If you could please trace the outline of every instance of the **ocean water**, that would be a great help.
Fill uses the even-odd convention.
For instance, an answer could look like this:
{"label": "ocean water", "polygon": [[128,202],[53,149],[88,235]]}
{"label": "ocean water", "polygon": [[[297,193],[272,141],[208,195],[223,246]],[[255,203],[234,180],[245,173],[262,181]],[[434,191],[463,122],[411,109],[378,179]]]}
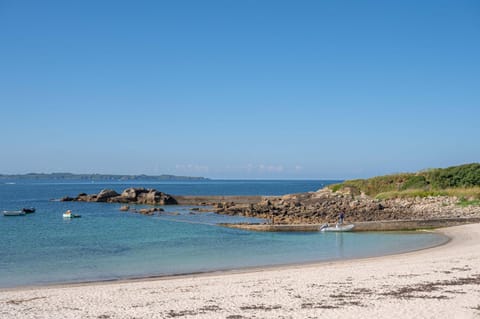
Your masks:
{"label": "ocean water", "polygon": [[[188,206],[165,206],[166,214],[146,216],[118,211],[121,204],[62,202],[52,201],[66,195],[75,197],[79,192],[96,193],[104,188],[111,188],[119,192],[130,186],[154,188],[171,194],[186,195],[276,195],[309,191],[314,191],[334,181],[204,181],[200,182],[124,183],[44,182],[11,181],[0,185],[0,210],[15,210],[24,207],[35,207],[37,212],[26,216],[14,217],[0,216],[0,287],[6,287],[128,278],[189,273],[250,267],[374,256],[410,251],[436,245],[446,241],[444,237],[429,233],[264,233],[218,227],[216,223],[229,222],[262,221],[257,219],[217,215],[213,213],[191,214]],[[83,217],[66,221],[61,214],[68,209]]]}

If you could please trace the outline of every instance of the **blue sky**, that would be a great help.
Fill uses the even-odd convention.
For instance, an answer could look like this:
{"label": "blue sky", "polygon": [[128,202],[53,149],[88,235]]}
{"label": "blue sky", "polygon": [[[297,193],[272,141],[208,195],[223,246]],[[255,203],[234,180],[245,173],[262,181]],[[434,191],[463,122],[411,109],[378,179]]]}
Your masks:
{"label": "blue sky", "polygon": [[137,174],[170,174],[228,178],[356,178],[480,161],[480,2],[476,1],[189,1],[0,1],[0,173],[55,172]]}

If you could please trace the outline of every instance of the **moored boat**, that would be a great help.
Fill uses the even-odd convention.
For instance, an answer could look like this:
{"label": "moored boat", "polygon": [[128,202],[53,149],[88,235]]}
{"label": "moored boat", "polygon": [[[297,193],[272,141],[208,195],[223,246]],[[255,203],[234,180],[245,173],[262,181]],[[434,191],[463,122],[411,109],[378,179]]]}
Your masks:
{"label": "moored boat", "polygon": [[31,208],[23,208],[22,211],[27,214],[32,213],[33,213],[37,210],[33,207],[29,207]]}
{"label": "moored boat", "polygon": [[77,214],[72,214],[70,210],[68,210],[64,213],[63,214],[63,218],[78,218],[82,216]]}
{"label": "moored boat", "polygon": [[354,229],[355,225],[353,224],[345,225],[341,225],[337,224],[334,226],[330,226],[327,224],[325,224],[321,226],[319,230],[323,232],[346,232],[351,231]]}
{"label": "moored boat", "polygon": [[74,214],[63,214],[63,218],[80,218],[81,216],[82,215]]}
{"label": "moored boat", "polygon": [[6,216],[24,216],[26,213],[23,211],[3,211],[3,215]]}

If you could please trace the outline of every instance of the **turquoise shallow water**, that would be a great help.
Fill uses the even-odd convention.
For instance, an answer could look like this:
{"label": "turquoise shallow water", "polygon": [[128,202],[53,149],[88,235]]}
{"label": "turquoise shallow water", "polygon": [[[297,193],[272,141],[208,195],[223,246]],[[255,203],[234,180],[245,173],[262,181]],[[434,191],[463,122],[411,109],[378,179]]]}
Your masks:
{"label": "turquoise shallow water", "polygon": [[[67,195],[73,196],[81,192],[94,193],[104,188],[111,188],[120,191],[133,184],[37,183],[24,182],[15,184],[0,184],[0,210],[34,206],[38,212],[22,217],[0,217],[0,287],[113,279],[198,272],[257,266],[308,262],[382,255],[419,249],[439,244],[445,241],[445,237],[428,233],[261,233],[219,227],[214,224],[221,222],[239,222],[256,220],[206,213],[191,215],[189,207],[177,206],[165,206],[167,212],[178,212],[178,216],[160,215],[151,217],[119,212],[119,204],[58,202],[50,200]],[[211,181],[207,182],[170,182],[135,186],[151,187],[173,194],[264,194],[273,195],[315,190],[329,182],[319,181]],[[79,219],[65,220],[60,216],[67,208],[83,216]]]}

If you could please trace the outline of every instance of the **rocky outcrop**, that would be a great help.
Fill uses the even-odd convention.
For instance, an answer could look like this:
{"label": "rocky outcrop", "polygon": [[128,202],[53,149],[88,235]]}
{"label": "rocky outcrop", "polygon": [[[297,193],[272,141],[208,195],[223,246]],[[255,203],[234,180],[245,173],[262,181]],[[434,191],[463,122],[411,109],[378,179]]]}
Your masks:
{"label": "rocky outcrop", "polygon": [[462,207],[457,205],[458,199],[454,197],[440,196],[434,197],[401,199],[379,200],[354,192],[345,189],[340,192],[334,192],[326,187],[316,192],[293,194],[282,196],[264,197],[262,201],[256,204],[243,205],[230,202],[217,203],[213,208],[217,213],[222,214],[264,218],[279,224],[294,224],[335,223],[341,211],[345,213],[346,222],[360,222],[386,220],[403,220],[462,217],[480,217],[480,206]]}
{"label": "rocky outcrop", "polygon": [[120,200],[127,200],[131,203],[157,205],[169,205],[178,204],[174,197],[168,194],[158,191],[154,189],[136,188],[129,188],[124,190],[120,196]]}
{"label": "rocky outcrop", "polygon": [[60,201],[73,201],[96,202],[121,203],[128,204],[136,204],[159,205],[173,205],[178,203],[173,196],[153,189],[137,188],[127,188],[120,194],[113,190],[109,189],[103,189],[97,194],[90,194],[90,195],[83,193],[74,198],[70,197],[63,197]]}
{"label": "rocky outcrop", "polygon": [[96,195],[96,201],[99,202],[106,202],[111,198],[118,197],[119,195],[116,191],[108,189],[105,189]]}
{"label": "rocky outcrop", "polygon": [[154,215],[156,211],[157,212],[161,212],[165,211],[161,208],[155,207],[153,208],[144,208],[137,210],[132,210],[132,212],[137,213],[144,215]]}

